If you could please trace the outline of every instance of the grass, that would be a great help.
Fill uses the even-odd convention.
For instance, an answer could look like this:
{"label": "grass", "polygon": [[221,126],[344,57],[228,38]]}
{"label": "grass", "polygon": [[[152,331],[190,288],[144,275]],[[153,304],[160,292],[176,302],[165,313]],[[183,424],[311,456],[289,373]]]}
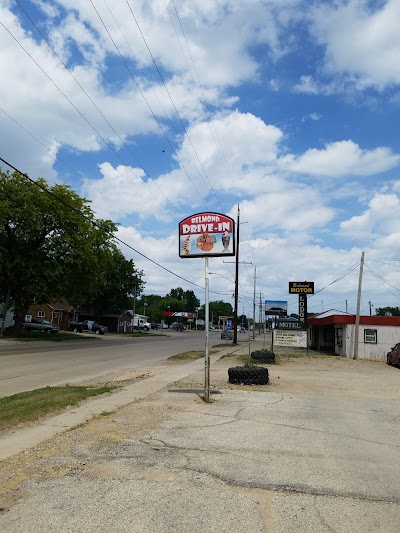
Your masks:
{"label": "grass", "polygon": [[66,386],[47,387],[20,393],[11,396],[0,398],[0,430],[4,430],[19,424],[35,421],[51,413],[57,412],[67,407],[76,406],[81,401],[91,397],[110,392],[118,387],[110,385],[96,387],[84,386],[78,386],[64,385]]}
{"label": "grass", "polygon": [[[168,360],[174,361],[189,360],[196,360],[200,358],[205,356],[205,354],[204,350],[200,351],[190,351],[177,354],[169,357]],[[217,352],[216,351],[210,350],[209,351],[209,355],[210,355]]]}
{"label": "grass", "polygon": [[90,339],[97,338],[97,336],[90,337],[77,335],[73,333],[65,332],[59,332],[55,334],[47,334],[44,332],[34,332],[23,332],[19,334],[10,335],[5,335],[5,339],[13,339],[20,342],[37,341],[59,342],[68,341],[78,341],[84,339]]}

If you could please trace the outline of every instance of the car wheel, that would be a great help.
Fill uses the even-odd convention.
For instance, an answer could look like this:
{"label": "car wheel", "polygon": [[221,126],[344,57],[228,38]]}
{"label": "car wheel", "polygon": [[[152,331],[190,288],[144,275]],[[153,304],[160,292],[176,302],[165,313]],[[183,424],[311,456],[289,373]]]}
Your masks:
{"label": "car wheel", "polygon": [[389,354],[387,356],[387,363],[388,365],[392,365]]}
{"label": "car wheel", "polygon": [[73,330],[73,332],[77,333],[78,331],[79,333],[79,329],[76,327],[74,327]]}
{"label": "car wheel", "polygon": [[95,332],[96,335],[99,335],[100,334],[100,330],[97,329]]}
{"label": "car wheel", "polygon": [[47,329],[46,331],[46,335],[47,333],[48,335],[52,333],[52,330],[51,329]]}
{"label": "car wheel", "polygon": [[149,328],[146,326],[142,329],[147,332],[149,331]]}

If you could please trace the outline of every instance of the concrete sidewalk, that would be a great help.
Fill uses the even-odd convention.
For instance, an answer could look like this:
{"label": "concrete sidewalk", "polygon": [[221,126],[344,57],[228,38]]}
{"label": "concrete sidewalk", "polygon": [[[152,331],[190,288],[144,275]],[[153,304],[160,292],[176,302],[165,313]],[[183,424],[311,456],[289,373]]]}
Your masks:
{"label": "concrete sidewalk", "polygon": [[[33,447],[61,433],[86,422],[95,416],[103,413],[112,411],[144,398],[166,387],[173,382],[179,380],[200,369],[204,369],[204,359],[202,358],[191,362],[171,367],[162,374],[132,384],[125,387],[120,391],[104,396],[96,397],[87,401],[82,405],[66,411],[59,415],[45,419],[30,427],[15,430],[11,433],[0,438],[0,461]],[[241,347],[229,348],[209,357],[212,364],[226,353],[231,353],[241,350]]]}

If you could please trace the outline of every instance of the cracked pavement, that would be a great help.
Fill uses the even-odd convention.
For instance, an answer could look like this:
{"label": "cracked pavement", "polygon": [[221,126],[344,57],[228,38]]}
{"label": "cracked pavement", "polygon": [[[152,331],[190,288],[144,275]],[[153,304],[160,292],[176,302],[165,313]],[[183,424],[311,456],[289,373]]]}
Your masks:
{"label": "cracked pavement", "polygon": [[[201,370],[140,400],[97,417],[87,423],[0,463],[0,477],[3,487],[0,493],[0,529],[3,533],[92,532],[190,532],[199,530],[222,533],[256,532],[289,533],[301,532],[398,533],[400,520],[400,433],[399,370],[377,363],[325,360],[284,362],[280,367],[270,367],[271,383],[267,386],[226,388],[227,368],[233,363],[224,359],[212,364],[212,378],[220,393],[212,395],[213,403],[205,404],[193,390],[201,385]],[[373,388],[369,387],[367,376],[375,383]]]}

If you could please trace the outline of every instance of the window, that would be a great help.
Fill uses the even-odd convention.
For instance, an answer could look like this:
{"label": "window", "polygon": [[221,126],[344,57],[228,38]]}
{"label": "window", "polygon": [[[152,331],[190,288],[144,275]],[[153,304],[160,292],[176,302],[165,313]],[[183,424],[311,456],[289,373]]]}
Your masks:
{"label": "window", "polygon": [[52,315],[54,319],[55,318],[58,318],[59,313],[57,312],[59,311],[53,311]]}
{"label": "window", "polygon": [[32,315],[26,315],[25,317],[25,321],[27,322],[31,322],[32,318]]}
{"label": "window", "polygon": [[377,330],[375,329],[364,329],[364,343],[372,343],[376,344],[377,342]]}
{"label": "window", "polygon": [[45,311],[41,310],[37,312],[37,318],[44,318],[45,316]]}

